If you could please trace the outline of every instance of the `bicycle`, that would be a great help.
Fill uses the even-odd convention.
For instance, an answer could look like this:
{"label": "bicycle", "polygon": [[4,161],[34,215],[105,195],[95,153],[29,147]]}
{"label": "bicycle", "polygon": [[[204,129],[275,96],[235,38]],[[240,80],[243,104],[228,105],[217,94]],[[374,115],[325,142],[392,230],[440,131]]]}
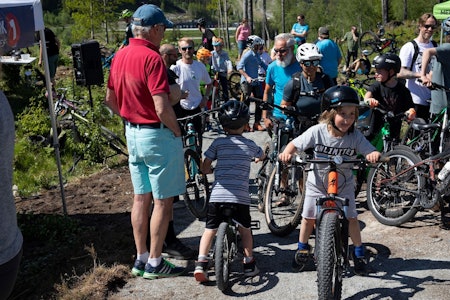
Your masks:
{"label": "bicycle", "polygon": [[[402,140],[401,144],[409,147],[422,158],[425,158],[442,152],[450,147],[450,130],[447,107],[443,107],[439,113],[434,116],[429,123],[420,118],[415,119],[414,121],[410,123]],[[441,89],[448,92],[450,90],[444,86],[434,83],[433,83],[430,89]]]}
{"label": "bicycle", "polygon": [[[276,124],[277,132],[273,138],[272,147],[267,159],[267,163],[262,165],[258,174],[258,188],[265,188],[264,199],[264,205],[259,205],[259,208],[264,208],[265,218],[270,231],[277,236],[285,236],[292,232],[300,223],[303,206],[305,186],[304,174],[302,168],[295,164],[284,164],[278,161],[278,155],[283,149],[288,142],[308,128],[316,123],[318,116],[306,116],[290,108],[284,108],[277,105],[264,102],[261,99],[250,97],[250,101],[260,102],[264,109],[271,108],[277,108],[284,112],[287,116],[287,120],[271,119]],[[315,94],[315,92],[303,93],[310,96]],[[260,189],[257,195],[262,195]]]}
{"label": "bicycle", "polygon": [[[78,128],[77,121],[79,121],[90,127],[92,126],[94,122],[86,118],[89,111],[83,110],[79,107],[80,103],[76,101],[67,99],[66,95],[67,89],[65,88],[60,88],[56,90],[56,101],[54,105],[54,111],[57,118],[58,126],[63,132],[65,128],[69,128],[73,134],[75,142],[81,142],[87,144],[89,148],[92,144],[86,140],[91,138],[86,134],[81,134]],[[112,154],[104,158],[105,159],[119,154],[128,157],[127,144],[116,134],[109,129],[102,125],[99,125],[99,129],[104,142],[115,152]],[[84,153],[83,153],[74,159],[74,163],[69,172],[73,170],[78,162],[83,158]],[[65,144],[62,139],[65,133],[61,133],[59,136],[60,143]]]}
{"label": "bicycle", "polygon": [[336,156],[329,158],[311,158],[303,156],[294,156],[293,161],[296,163],[304,166],[304,171],[309,172],[321,165],[326,165],[322,172],[323,185],[327,187],[327,195],[316,199],[317,215],[315,224],[316,238],[316,245],[314,251],[317,267],[317,271],[319,299],[340,299],[341,297],[344,271],[348,269],[350,257],[348,238],[349,238],[349,222],[347,218],[347,211],[349,204],[349,199],[338,196],[340,187],[346,185],[338,182],[339,175],[343,168],[365,168],[370,165],[364,158],[350,159],[345,159],[340,156]]}
{"label": "bicycle", "polygon": [[375,78],[368,75],[365,79],[361,80],[357,79],[351,75],[354,73],[352,73],[346,72],[346,76],[343,85],[346,85],[354,89],[357,93],[360,98],[361,102],[363,100],[368,88],[374,82]]}
{"label": "bicycle", "polygon": [[186,191],[183,196],[184,202],[188,209],[192,214],[195,217],[200,219],[206,217],[210,193],[210,184],[207,175],[202,173],[200,168],[202,160],[202,150],[199,141],[198,131],[196,132],[193,124],[192,119],[199,116],[204,116],[217,111],[221,108],[216,108],[189,116],[177,119],[182,129],[185,167],[186,187]]}
{"label": "bicycle", "polygon": [[404,34],[397,35],[388,33],[387,32],[388,38],[383,38],[384,34],[382,35],[378,35],[373,32],[369,30],[363,33],[359,39],[359,42],[361,51],[366,50],[368,51],[368,55],[375,53],[381,54],[388,48],[387,52],[397,54],[399,50],[398,45],[397,37]]}
{"label": "bicycle", "polygon": [[450,210],[445,208],[445,202],[449,202],[450,190],[450,176],[445,176],[441,179],[438,175],[443,164],[450,160],[450,149],[445,150],[444,152],[425,159],[422,159],[407,147],[394,149],[386,154],[390,161],[380,164],[369,172],[368,182],[367,197],[368,205],[371,212],[380,223],[390,226],[398,226],[412,219],[419,210],[432,208],[438,204],[440,205],[442,221],[446,227],[445,213]]}

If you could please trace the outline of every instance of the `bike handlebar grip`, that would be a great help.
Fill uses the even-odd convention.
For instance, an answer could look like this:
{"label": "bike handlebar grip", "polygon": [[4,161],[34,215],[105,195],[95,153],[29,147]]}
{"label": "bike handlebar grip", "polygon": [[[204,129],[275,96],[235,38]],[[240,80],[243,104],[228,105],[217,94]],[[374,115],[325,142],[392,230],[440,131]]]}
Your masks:
{"label": "bike handlebar grip", "polygon": [[378,161],[381,162],[389,162],[390,158],[387,156],[381,156]]}

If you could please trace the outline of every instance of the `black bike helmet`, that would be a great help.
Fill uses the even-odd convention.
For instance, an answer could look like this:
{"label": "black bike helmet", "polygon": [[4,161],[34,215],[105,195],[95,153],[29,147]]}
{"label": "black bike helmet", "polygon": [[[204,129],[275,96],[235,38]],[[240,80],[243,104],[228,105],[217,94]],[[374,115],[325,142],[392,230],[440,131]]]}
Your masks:
{"label": "black bike helmet", "polygon": [[340,85],[331,87],[324,92],[322,96],[321,103],[321,112],[328,111],[333,108],[341,107],[346,106],[359,106],[359,98],[355,90],[350,87]]}
{"label": "black bike helmet", "polygon": [[205,27],[206,26],[206,22],[204,18],[199,18],[197,21],[197,26]]}
{"label": "black bike helmet", "polygon": [[240,128],[249,122],[250,116],[249,110],[248,106],[244,103],[236,100],[229,100],[221,106],[219,113],[219,120],[223,128],[233,129],[238,129]]}
{"label": "black bike helmet", "polygon": [[401,68],[401,61],[399,57],[395,54],[391,53],[386,53],[378,56],[374,58],[373,63],[374,68],[379,69],[391,70],[392,69],[396,72],[394,73],[399,73]]}

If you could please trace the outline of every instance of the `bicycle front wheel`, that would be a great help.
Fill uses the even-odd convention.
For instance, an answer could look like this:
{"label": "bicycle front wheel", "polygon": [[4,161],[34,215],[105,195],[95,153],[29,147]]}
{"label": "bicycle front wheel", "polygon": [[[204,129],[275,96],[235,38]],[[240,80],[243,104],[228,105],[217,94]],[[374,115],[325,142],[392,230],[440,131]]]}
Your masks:
{"label": "bicycle front wheel", "polygon": [[215,268],[216,282],[219,290],[223,291],[228,288],[229,280],[230,268],[232,256],[230,250],[232,241],[228,227],[228,222],[222,222],[219,226],[217,233],[216,239],[214,256],[215,260]]}
{"label": "bicycle front wheel", "polygon": [[318,291],[320,297],[317,298],[326,300],[331,299],[341,299],[344,263],[344,259],[342,249],[342,245],[339,219],[337,213],[333,212],[325,212],[319,224],[317,242],[318,242],[317,261]]}
{"label": "bicycle front wheel", "polygon": [[282,167],[281,164],[278,176],[280,181],[277,188],[275,185],[275,180],[277,176],[277,168],[274,167],[267,183],[267,188],[265,196],[265,216],[267,224],[271,232],[278,236],[285,236],[292,232],[301,221],[301,214],[303,209],[305,188],[307,173],[304,169],[296,166],[286,166]]}
{"label": "bicycle front wheel", "polygon": [[241,88],[241,82],[240,84],[241,78],[241,74],[238,72],[234,72],[229,76],[228,80],[229,86],[229,90],[232,97],[239,101],[241,98],[242,91]]}
{"label": "bicycle front wheel", "polygon": [[202,218],[206,217],[210,193],[208,180],[206,174],[202,174],[200,170],[200,159],[198,155],[195,151],[191,149],[187,149],[184,154],[185,167],[186,175],[186,191],[184,195],[184,200],[185,204],[191,213],[197,218]]}
{"label": "bicycle front wheel", "polygon": [[367,200],[369,209],[374,216],[380,223],[391,226],[398,226],[408,221],[414,217],[420,206],[420,197],[426,197],[426,195],[421,195],[421,190],[424,185],[424,179],[420,174],[416,168],[411,167],[420,162],[420,158],[412,152],[402,149],[396,149],[385,153],[390,158],[388,162],[379,163],[376,168],[372,168],[367,179]]}
{"label": "bicycle front wheel", "polygon": [[360,45],[360,49],[361,51],[365,50],[368,51],[368,55],[370,55],[375,52],[379,52],[377,47],[379,39],[377,35],[371,31],[365,31],[361,36],[359,40]]}

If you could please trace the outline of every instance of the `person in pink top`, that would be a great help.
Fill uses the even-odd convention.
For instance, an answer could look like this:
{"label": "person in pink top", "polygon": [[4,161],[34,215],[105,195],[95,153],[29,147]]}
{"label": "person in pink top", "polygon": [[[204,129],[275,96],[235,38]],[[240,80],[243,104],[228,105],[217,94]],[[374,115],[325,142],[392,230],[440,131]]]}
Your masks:
{"label": "person in pink top", "polygon": [[246,18],[244,18],[241,23],[236,30],[235,36],[237,44],[238,44],[238,60],[239,60],[242,54],[242,53],[247,46],[247,40],[248,38],[251,34],[251,29]]}

